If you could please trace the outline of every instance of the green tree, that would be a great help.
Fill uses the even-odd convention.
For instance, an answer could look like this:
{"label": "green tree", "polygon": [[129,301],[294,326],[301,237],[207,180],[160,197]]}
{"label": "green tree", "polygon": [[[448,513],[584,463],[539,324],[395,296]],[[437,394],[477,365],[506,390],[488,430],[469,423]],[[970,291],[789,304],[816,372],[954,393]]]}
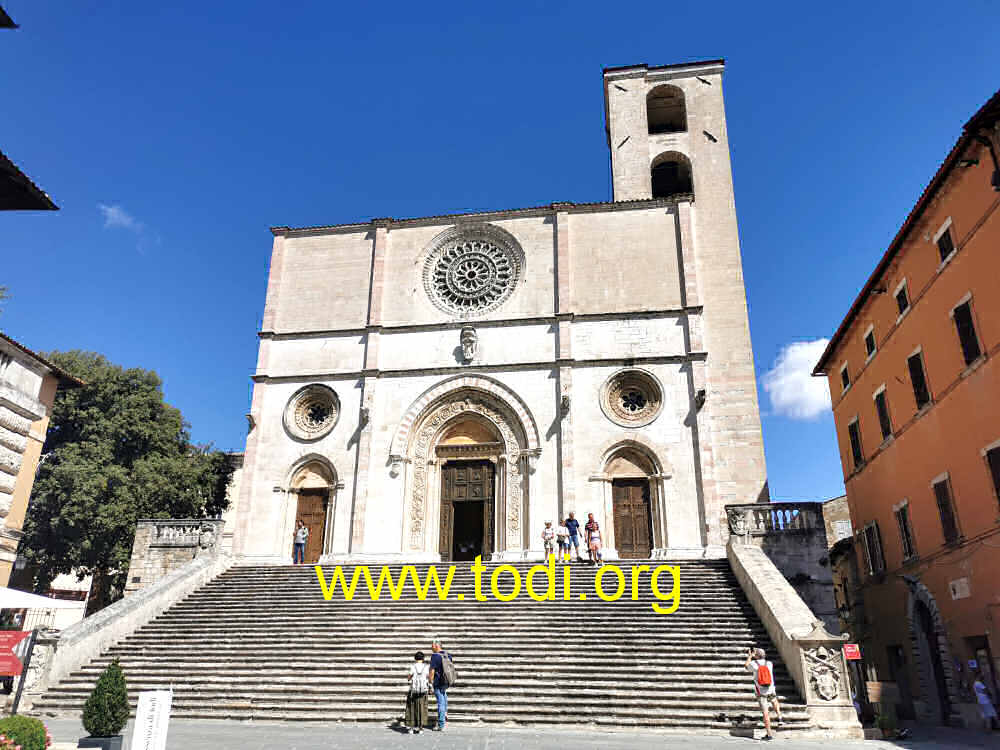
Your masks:
{"label": "green tree", "polygon": [[44,590],[56,575],[73,571],[94,576],[95,607],[102,607],[122,595],[138,518],[194,518],[219,515],[226,507],[226,489],[232,470],[227,454],[191,443],[187,425],[178,410],[164,403],[160,379],[153,371],[121,368],[95,352],[51,352],[45,357],[85,382],[84,387],[61,389],[57,395],[24,528],[24,551],[29,563],[37,565],[36,586]]}

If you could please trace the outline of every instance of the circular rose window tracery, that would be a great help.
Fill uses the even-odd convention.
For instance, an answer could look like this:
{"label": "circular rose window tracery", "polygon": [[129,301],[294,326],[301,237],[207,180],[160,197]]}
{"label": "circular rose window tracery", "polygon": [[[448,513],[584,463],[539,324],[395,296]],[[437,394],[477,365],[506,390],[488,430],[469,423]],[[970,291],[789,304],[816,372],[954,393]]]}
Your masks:
{"label": "circular rose window tracery", "polygon": [[301,440],[316,440],[328,434],[334,427],[339,417],[340,405],[336,393],[327,386],[315,384],[304,387],[296,392],[288,402],[284,415],[284,424],[290,434]]}
{"label": "circular rose window tracery", "polygon": [[654,421],[661,411],[663,404],[662,388],[656,378],[651,374],[643,370],[623,370],[611,376],[602,387],[600,395],[601,407],[607,417],[617,424],[627,427],[641,427]]}
{"label": "circular rose window tracery", "polygon": [[524,259],[523,252],[512,236],[497,227],[486,225],[469,227],[457,227],[447,231],[434,240],[424,265],[423,277],[426,292],[436,306],[446,312],[465,318],[483,314],[497,308],[511,295],[521,274]]}

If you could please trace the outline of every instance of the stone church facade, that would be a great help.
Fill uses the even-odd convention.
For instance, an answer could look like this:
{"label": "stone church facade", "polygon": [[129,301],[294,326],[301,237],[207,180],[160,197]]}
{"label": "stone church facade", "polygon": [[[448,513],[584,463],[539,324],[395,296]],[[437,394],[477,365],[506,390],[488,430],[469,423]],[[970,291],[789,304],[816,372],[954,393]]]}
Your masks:
{"label": "stone church facade", "polygon": [[614,201],[588,204],[558,203],[534,208],[305,228],[276,227],[244,463],[228,525],[234,553],[246,562],[289,562],[295,518],[304,518],[311,531],[306,560],[440,560],[541,558],[544,521],[593,513],[603,529],[606,557],[721,557],[728,534],[724,505],[767,500],[766,475],[737,229],[722,90],[722,60],[656,67],[634,66],[603,71]]}

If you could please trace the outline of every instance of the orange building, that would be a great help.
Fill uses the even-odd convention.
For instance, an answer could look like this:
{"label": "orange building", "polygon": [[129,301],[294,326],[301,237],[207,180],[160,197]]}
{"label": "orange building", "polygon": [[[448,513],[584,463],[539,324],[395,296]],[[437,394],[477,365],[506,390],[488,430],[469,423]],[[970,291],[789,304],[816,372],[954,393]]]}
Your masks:
{"label": "orange building", "polygon": [[851,307],[813,372],[828,377],[855,543],[865,620],[851,634],[861,639],[867,680],[895,684],[899,714],[942,723],[979,720],[971,692],[972,674],[980,668],[997,696],[1000,653],[1000,317],[1000,128],[1000,95],[998,91],[970,120]]}

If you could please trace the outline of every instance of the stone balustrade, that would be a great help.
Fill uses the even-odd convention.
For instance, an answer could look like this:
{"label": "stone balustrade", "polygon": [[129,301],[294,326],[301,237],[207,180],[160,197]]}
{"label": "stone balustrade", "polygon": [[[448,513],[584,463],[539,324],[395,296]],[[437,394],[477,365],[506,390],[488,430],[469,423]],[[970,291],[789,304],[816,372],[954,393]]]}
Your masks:
{"label": "stone balustrade", "polygon": [[731,534],[738,536],[761,536],[785,533],[812,533],[817,529],[822,530],[825,538],[825,527],[823,521],[822,503],[814,502],[772,502],[735,505],[727,505],[726,510]]}

